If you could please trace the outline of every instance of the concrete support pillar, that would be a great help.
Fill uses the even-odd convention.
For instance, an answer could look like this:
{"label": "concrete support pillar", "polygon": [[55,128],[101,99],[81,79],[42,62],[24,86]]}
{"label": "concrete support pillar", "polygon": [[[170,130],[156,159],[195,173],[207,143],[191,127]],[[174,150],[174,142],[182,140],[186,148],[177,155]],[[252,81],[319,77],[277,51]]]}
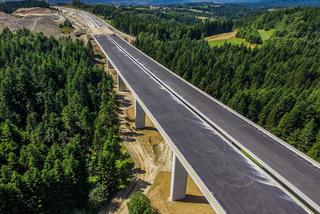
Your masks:
{"label": "concrete support pillar", "polygon": [[170,200],[173,201],[180,200],[185,198],[187,185],[187,180],[188,174],[184,167],[176,156],[176,155],[173,156],[172,171],[171,181]]}
{"label": "concrete support pillar", "polygon": [[135,115],[135,127],[136,129],[140,129],[145,128],[145,113],[141,106],[136,99],[134,103]]}
{"label": "concrete support pillar", "polygon": [[108,59],[107,61],[107,70],[109,70],[114,69],[112,65]]}
{"label": "concrete support pillar", "polygon": [[126,86],[124,82],[118,74],[117,75],[117,83],[118,89],[120,92],[125,91],[126,91]]}

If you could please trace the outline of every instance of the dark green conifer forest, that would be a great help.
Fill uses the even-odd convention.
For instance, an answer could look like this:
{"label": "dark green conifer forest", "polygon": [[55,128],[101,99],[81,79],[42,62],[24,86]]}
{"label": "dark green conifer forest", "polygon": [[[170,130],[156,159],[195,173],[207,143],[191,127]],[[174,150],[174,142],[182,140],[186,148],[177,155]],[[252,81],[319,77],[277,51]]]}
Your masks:
{"label": "dark green conifer forest", "polygon": [[0,35],[0,202],[0,213],[70,213],[81,210],[86,214],[105,204],[115,192],[125,186],[129,177],[130,162],[121,150],[118,132],[118,121],[116,113],[116,98],[112,90],[112,79],[105,74],[103,70],[95,65],[92,59],[92,47],[90,43],[86,46],[78,41],[74,42],[70,39],[62,39],[58,41],[53,38],[48,38],[40,34],[33,34],[26,30],[21,30],[14,34],[6,28]]}
{"label": "dark green conifer forest", "polygon": [[[112,90],[113,81],[102,69],[94,63],[91,43],[86,44],[66,38],[58,40],[39,34],[34,34],[27,30],[20,30],[14,33],[5,28],[0,34],[0,213],[94,213],[111,199],[115,192],[125,187],[130,177],[132,164],[127,156],[122,150],[120,143],[116,98]],[[185,79],[276,135],[306,154],[320,162],[320,8],[302,8],[278,9],[273,11],[261,10],[243,17],[247,10],[241,9],[237,15],[235,5],[229,12],[227,7],[222,7],[211,17],[212,7],[192,6],[191,11],[187,6],[158,8],[97,5],[86,6],[81,3],[80,7],[101,16],[118,29],[136,36],[135,45],[140,49]],[[254,46],[226,44],[211,48],[204,37],[229,31],[239,29],[237,36],[245,39],[249,42],[261,44]],[[263,40],[258,30],[273,31],[272,36],[267,40]],[[5,10],[13,10],[16,5],[7,5]],[[199,18],[202,10],[207,11]]]}

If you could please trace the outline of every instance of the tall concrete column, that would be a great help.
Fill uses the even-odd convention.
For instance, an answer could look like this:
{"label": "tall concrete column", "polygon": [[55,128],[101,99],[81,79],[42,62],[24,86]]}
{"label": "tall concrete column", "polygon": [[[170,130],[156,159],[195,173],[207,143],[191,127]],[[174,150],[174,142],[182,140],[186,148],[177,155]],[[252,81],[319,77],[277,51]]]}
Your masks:
{"label": "tall concrete column", "polygon": [[141,106],[136,99],[134,103],[135,115],[135,127],[136,129],[140,129],[145,128],[145,113]]}
{"label": "tall concrete column", "polygon": [[118,74],[117,75],[117,83],[118,89],[120,92],[125,91],[126,91],[126,86],[124,82]]}
{"label": "tall concrete column", "polygon": [[172,171],[171,181],[170,200],[173,201],[180,200],[185,198],[187,185],[187,180],[188,174],[184,167],[179,160],[176,155],[173,156]]}
{"label": "tall concrete column", "polygon": [[107,61],[107,70],[109,70],[114,69],[112,65],[108,59]]}

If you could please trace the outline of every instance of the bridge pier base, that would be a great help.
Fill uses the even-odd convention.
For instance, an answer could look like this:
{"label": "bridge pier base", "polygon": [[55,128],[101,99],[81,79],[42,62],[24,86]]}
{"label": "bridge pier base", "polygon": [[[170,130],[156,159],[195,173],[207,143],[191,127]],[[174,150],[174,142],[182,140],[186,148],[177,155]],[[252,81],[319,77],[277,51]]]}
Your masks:
{"label": "bridge pier base", "polygon": [[111,70],[114,69],[112,65],[108,59],[107,61],[107,65],[106,63],[107,67],[107,70]]}
{"label": "bridge pier base", "polygon": [[171,181],[170,198],[168,198],[172,201],[175,201],[180,200],[185,198],[187,185],[187,180],[188,174],[184,167],[179,160],[176,155],[173,156],[172,171]]}
{"label": "bridge pier base", "polygon": [[135,117],[135,128],[137,129],[141,129],[145,128],[145,113],[141,106],[138,102],[137,100],[134,101]]}
{"label": "bridge pier base", "polygon": [[119,75],[118,73],[117,76],[117,84],[119,92],[127,91],[126,90],[126,86],[124,82]]}

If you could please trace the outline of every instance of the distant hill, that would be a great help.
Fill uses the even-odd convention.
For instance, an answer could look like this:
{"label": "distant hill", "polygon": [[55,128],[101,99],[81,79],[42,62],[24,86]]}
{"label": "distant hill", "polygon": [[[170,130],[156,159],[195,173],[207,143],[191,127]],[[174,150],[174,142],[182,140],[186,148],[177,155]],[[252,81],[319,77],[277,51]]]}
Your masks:
{"label": "distant hill", "polygon": [[[103,3],[107,4],[124,5],[151,5],[170,4],[181,4],[185,3],[204,2],[215,2],[212,0],[201,0],[203,1],[195,0],[82,0],[82,2],[84,2],[88,4],[94,4]],[[50,0],[51,3],[70,3],[73,1],[69,0]]]}
{"label": "distant hill", "polygon": [[[320,0],[261,0],[257,3],[263,6],[306,6],[310,5],[314,6],[315,5],[320,6]],[[250,2],[250,0],[246,0],[249,2]]]}
{"label": "distant hill", "polygon": [[[252,3],[264,5],[283,6],[292,5],[296,6],[297,5],[320,5],[320,0],[83,0],[83,2],[90,4],[104,3],[111,4],[115,4],[136,5],[149,5],[170,4],[176,4],[189,3],[204,2],[225,3]],[[49,0],[49,2],[56,3],[69,3],[72,1],[70,0]]]}
{"label": "distant hill", "polygon": [[[193,3],[205,2],[222,3],[252,3],[261,1],[259,0],[82,0],[82,2],[84,2],[88,4],[93,4],[102,3],[120,5],[118,4],[131,5],[153,5],[170,4],[174,4]],[[54,3],[70,3],[73,1],[71,0],[49,0],[49,2]]]}

